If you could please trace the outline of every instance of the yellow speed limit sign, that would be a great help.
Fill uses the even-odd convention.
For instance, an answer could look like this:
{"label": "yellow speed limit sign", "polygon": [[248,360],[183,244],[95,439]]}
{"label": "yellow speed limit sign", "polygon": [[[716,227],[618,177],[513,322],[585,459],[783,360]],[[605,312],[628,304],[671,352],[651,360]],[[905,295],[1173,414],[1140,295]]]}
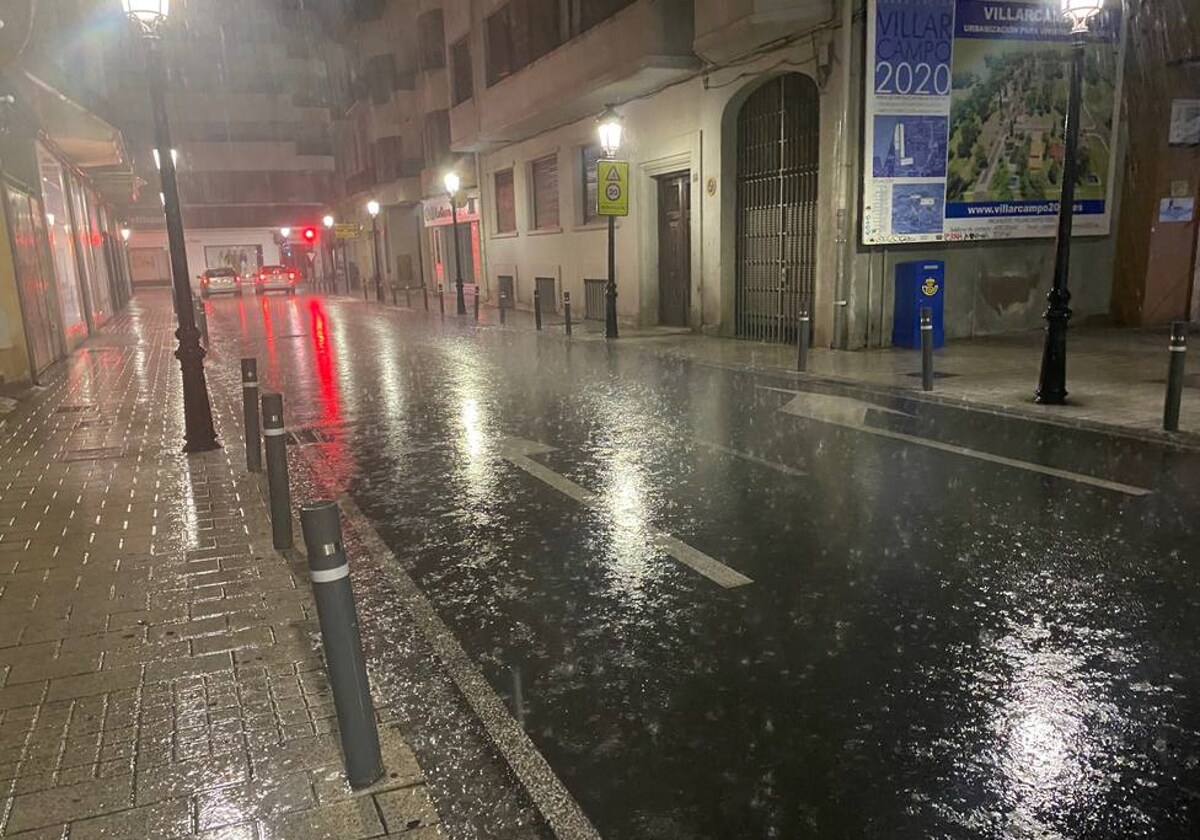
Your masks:
{"label": "yellow speed limit sign", "polygon": [[600,160],[597,165],[598,192],[597,190],[598,214],[604,216],[629,216],[629,163],[625,161],[607,160]]}

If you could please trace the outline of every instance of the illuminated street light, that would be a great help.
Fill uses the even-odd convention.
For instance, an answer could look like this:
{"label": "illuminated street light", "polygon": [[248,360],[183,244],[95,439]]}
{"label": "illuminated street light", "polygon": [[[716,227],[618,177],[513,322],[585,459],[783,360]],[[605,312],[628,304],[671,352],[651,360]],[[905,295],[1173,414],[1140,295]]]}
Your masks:
{"label": "illuminated street light", "polygon": [[372,220],[372,233],[374,280],[378,302],[383,302],[383,297],[381,283],[377,220],[381,207],[377,200],[371,199],[367,204],[366,208]]}
{"label": "illuminated street light", "polygon": [[287,226],[284,226],[279,229],[280,235],[285,239],[289,239],[291,232],[291,228]]}
{"label": "illuminated street light", "polygon": [[333,227],[335,223],[334,217],[331,215],[325,215],[322,220],[325,228],[329,229]]}
{"label": "illuminated street light", "polygon": [[444,175],[443,183],[449,197],[452,211],[452,231],[454,245],[455,265],[456,307],[457,315],[466,315],[466,309],[462,271],[462,266],[457,213],[461,183],[460,177],[455,171],[451,170]]}
{"label": "illuminated street light", "polygon": [[[605,334],[607,339],[614,339],[619,337],[617,318],[617,291],[615,275],[615,216],[609,214],[607,218],[608,232],[608,275],[605,291]],[[607,158],[611,160],[615,158],[620,148],[623,134],[623,118],[610,106],[598,119],[599,142]],[[605,185],[600,185],[598,189],[603,189]]]}
{"label": "illuminated street light", "polygon": [[1070,252],[1073,223],[1084,53],[1089,21],[1100,11],[1102,0],[1062,0],[1062,15],[1072,26],[1072,46],[1069,88],[1065,129],[1060,201],[1055,249],[1055,260],[1052,286],[1047,296],[1048,305],[1044,316],[1047,323],[1038,387],[1035,393],[1035,401],[1042,404],[1063,404],[1068,394],[1066,384],[1067,332],[1071,316],[1069,282]]}
{"label": "illuminated street light", "polygon": [[179,325],[177,333],[179,344],[175,354],[181,365],[185,427],[185,452],[201,452],[219,448],[215,431],[203,363],[205,351],[200,342],[200,333],[196,325],[176,171],[177,154],[171,141],[164,85],[167,76],[163,54],[163,32],[169,11],[169,0],[121,0],[128,17],[139,29],[146,52],[146,78],[150,95],[153,116],[155,157],[162,188],[160,195],[163,204],[171,266],[175,309]]}
{"label": "illuminated street light", "polygon": [[120,230],[120,234],[124,242],[128,242],[131,236],[131,232],[130,228],[126,227],[122,227]]}

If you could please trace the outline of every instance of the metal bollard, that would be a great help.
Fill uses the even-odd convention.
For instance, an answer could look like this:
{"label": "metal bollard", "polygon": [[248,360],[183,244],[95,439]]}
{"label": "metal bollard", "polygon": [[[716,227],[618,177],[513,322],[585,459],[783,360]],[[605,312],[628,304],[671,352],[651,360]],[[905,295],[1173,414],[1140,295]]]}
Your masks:
{"label": "metal bollard", "polygon": [[210,345],[210,339],[207,315],[203,298],[199,296],[194,296],[193,300],[196,323],[201,333],[205,346]]}
{"label": "metal bollard", "polygon": [[243,394],[243,406],[247,468],[250,473],[261,473],[263,469],[260,419],[259,408],[259,386],[257,368],[257,360],[253,358],[242,358],[241,363]]}
{"label": "metal bollard", "polygon": [[934,379],[933,354],[933,334],[932,309],[928,307],[922,307],[920,311],[920,325],[922,356],[922,387],[925,392],[933,391]]}
{"label": "metal bollard", "polygon": [[499,320],[501,325],[506,324],[506,309],[507,297],[504,292],[499,292]]}
{"label": "metal bollard", "polygon": [[282,394],[264,394],[261,399],[262,409],[263,435],[265,439],[266,462],[273,543],[274,548],[281,550],[293,547],[290,488],[289,484]]}
{"label": "metal bollard", "polygon": [[405,306],[410,309],[412,308],[411,303],[411,287],[405,287],[406,298],[406,302]]}
{"label": "metal bollard", "polygon": [[480,290],[477,284],[474,291],[474,318],[477,323],[479,321],[480,311]]}
{"label": "metal bollard", "polygon": [[806,372],[811,338],[811,319],[808,304],[802,304],[799,311],[798,326],[797,371]]}
{"label": "metal bollard", "polygon": [[569,292],[563,292],[563,299],[565,319],[565,332],[568,337],[572,335],[571,305]]}
{"label": "metal bollard", "polygon": [[1187,322],[1173,322],[1169,346],[1170,354],[1163,427],[1167,431],[1178,431],[1179,427],[1181,401],[1186,365],[1188,326]]}
{"label": "metal bollard", "polygon": [[427,286],[422,286],[423,301],[424,305],[424,309],[427,313],[429,311],[428,288]]}
{"label": "metal bollard", "polygon": [[440,313],[444,318],[445,312],[445,303],[444,298],[443,285],[439,283],[438,286],[438,300]]}
{"label": "metal bollard", "polygon": [[379,738],[362,649],[359,625],[347,559],[343,546],[339,510],[333,501],[321,501],[301,507],[301,523],[327,667],[335,705],[348,780],[353,789],[362,789],[378,781],[384,774]]}
{"label": "metal bollard", "polygon": [[542,321],[542,316],[540,292],[535,286],[533,294],[535,325],[536,331],[541,331],[543,326]]}

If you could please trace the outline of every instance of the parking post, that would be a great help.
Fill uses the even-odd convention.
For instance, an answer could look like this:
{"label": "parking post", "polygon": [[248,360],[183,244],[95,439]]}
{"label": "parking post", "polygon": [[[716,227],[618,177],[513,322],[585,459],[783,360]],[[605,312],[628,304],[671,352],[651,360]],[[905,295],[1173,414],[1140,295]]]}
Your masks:
{"label": "parking post", "polygon": [[260,418],[259,411],[259,385],[257,369],[257,359],[244,357],[241,361],[241,368],[243,392],[243,409],[247,468],[250,473],[259,473],[263,470]]}
{"label": "parking post", "polygon": [[282,394],[264,394],[261,399],[262,409],[263,436],[265,440],[266,461],[273,544],[277,550],[293,548],[290,488],[289,484]]}
{"label": "parking post", "polygon": [[934,378],[933,357],[933,324],[932,309],[928,307],[922,307],[920,311],[920,326],[922,357],[922,387],[925,392],[933,391]]}
{"label": "parking post", "polygon": [[1188,326],[1186,322],[1173,322],[1169,346],[1169,365],[1164,413],[1164,431],[1178,431],[1179,427],[1181,402],[1186,364]]}

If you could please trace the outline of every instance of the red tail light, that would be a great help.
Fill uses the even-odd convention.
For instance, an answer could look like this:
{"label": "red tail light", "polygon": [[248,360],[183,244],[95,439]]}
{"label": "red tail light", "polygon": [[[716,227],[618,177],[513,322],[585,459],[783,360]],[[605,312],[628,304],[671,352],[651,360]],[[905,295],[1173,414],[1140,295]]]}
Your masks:
{"label": "red tail light", "polygon": [[209,283],[209,279],[207,276],[203,276],[202,275],[201,280],[202,285],[208,285]]}
{"label": "red tail light", "polygon": [[295,282],[297,278],[295,273],[293,272],[289,272],[288,276],[290,281]]}
{"label": "red tail light", "polygon": [[258,282],[262,283],[266,281],[266,275],[265,273],[258,275]]}

